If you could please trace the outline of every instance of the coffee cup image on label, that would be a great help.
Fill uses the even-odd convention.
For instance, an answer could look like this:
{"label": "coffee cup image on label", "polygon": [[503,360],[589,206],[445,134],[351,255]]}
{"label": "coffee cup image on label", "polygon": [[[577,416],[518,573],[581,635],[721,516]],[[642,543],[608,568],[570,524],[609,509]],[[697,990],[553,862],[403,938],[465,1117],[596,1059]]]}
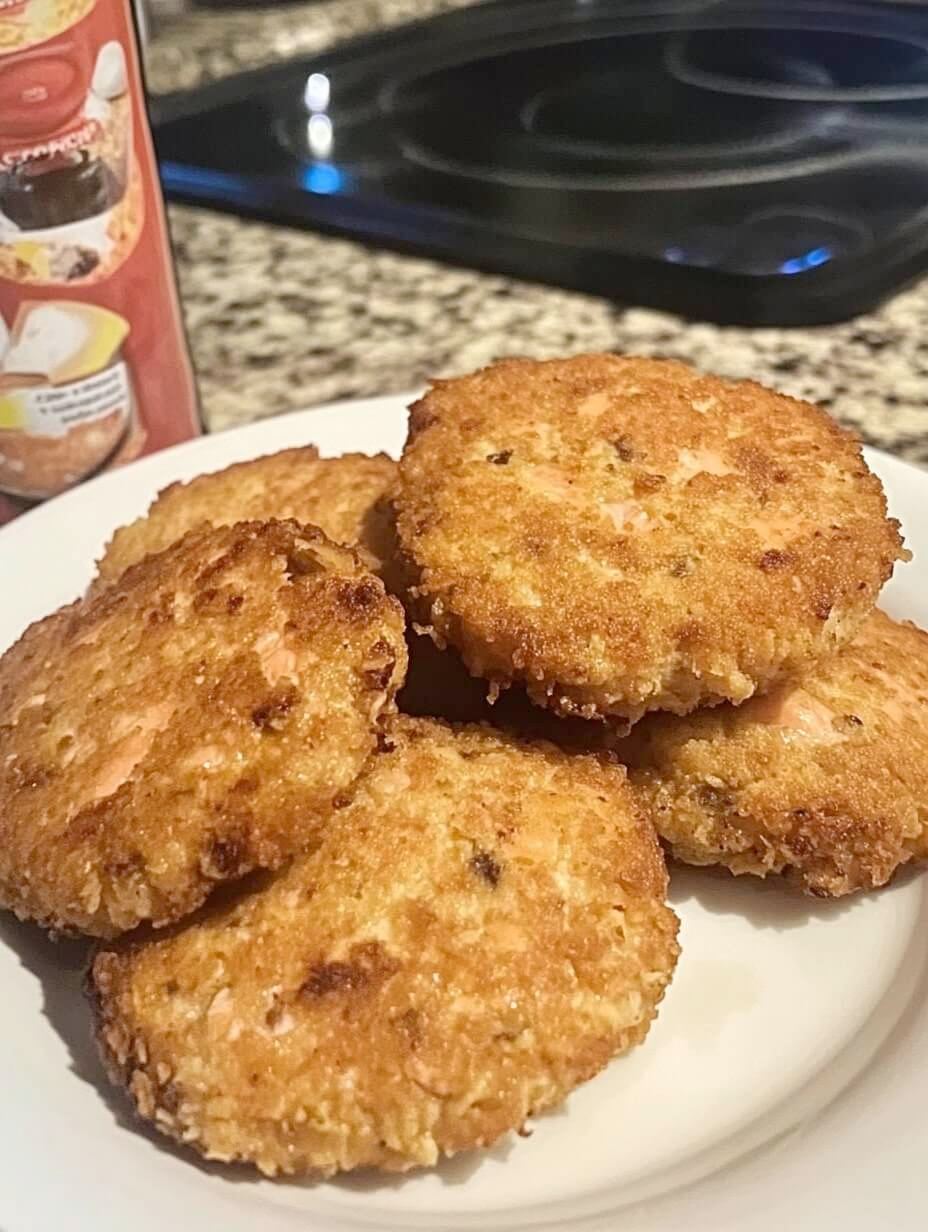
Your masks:
{"label": "coffee cup image on label", "polygon": [[0,324],[0,491],[29,499],[45,499],[67,489],[105,464],[118,448],[135,417],[135,401],[130,371],[121,354],[130,329],[127,321],[118,314],[95,305],[65,301],[26,301],[21,304],[12,327]]}
{"label": "coffee cup image on label", "polygon": [[113,39],[98,48],[64,37],[42,47],[0,58],[0,277],[22,282],[69,283],[111,271],[128,255],[127,239],[136,238],[140,225],[138,193],[128,193],[133,170],[131,147],[132,116],[125,50]]}
{"label": "coffee cup image on label", "polygon": [[48,39],[68,29],[90,13],[96,6],[97,0],[0,0],[0,53],[29,47]]}

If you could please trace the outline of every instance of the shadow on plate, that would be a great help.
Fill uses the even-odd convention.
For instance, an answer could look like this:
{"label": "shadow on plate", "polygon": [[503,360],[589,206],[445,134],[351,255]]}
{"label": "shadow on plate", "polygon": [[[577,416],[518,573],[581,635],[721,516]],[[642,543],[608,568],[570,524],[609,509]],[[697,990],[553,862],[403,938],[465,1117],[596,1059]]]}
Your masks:
{"label": "shadow on plate", "polygon": [[225,1165],[204,1160],[165,1137],[134,1115],[127,1096],[109,1082],[94,1039],[91,1012],[83,988],[85,974],[93,951],[93,942],[81,939],[52,940],[40,928],[4,914],[0,919],[0,941],[16,953],[22,966],[39,980],[42,988],[44,1016],[68,1048],[71,1072],[95,1088],[118,1126],[143,1137],[160,1150],[211,1175],[238,1182],[254,1180],[254,1174]]}
{"label": "shadow on plate", "polygon": [[[5,914],[0,916],[0,942],[16,953],[22,966],[37,978],[42,988],[43,1014],[68,1049],[71,1071],[82,1081],[93,1085],[119,1127],[145,1138],[159,1150],[209,1175],[231,1182],[253,1184],[263,1178],[255,1170],[206,1160],[169,1139],[135,1116],[127,1096],[109,1082],[94,1039],[91,1012],[83,989],[84,981],[95,943],[81,939],[52,940],[40,928]],[[427,1171],[449,1186],[465,1183],[487,1160],[503,1161],[516,1144],[516,1135],[509,1135],[490,1150],[465,1152]],[[366,1169],[325,1182],[360,1192],[398,1188],[424,1175],[422,1168],[406,1173],[388,1174]],[[322,1183],[316,1178],[280,1178],[272,1183],[312,1188]],[[544,1115],[558,1115],[560,1109]]]}
{"label": "shadow on plate", "polygon": [[737,915],[757,928],[786,931],[803,926],[812,919],[835,919],[875,895],[892,894],[923,873],[918,865],[909,865],[900,870],[889,885],[866,894],[859,893],[836,899],[820,899],[805,895],[777,877],[763,879],[749,875],[735,876],[726,869],[718,867],[697,868],[670,862],[670,880],[669,901],[672,906],[681,907],[692,901],[714,915]]}
{"label": "shadow on plate", "polygon": [[[94,1039],[90,1010],[83,991],[84,978],[94,945],[86,940],[51,940],[41,929],[6,915],[0,917],[0,941],[14,951],[23,967],[37,978],[42,985],[43,1013],[68,1048],[73,1074],[95,1087],[119,1127],[141,1135],[160,1150],[207,1174],[232,1182],[253,1184],[259,1177],[253,1170],[207,1161],[171,1141],[134,1116],[127,1097],[108,1082]],[[757,928],[782,931],[800,927],[813,918],[836,918],[867,896],[859,895],[832,901],[807,898],[777,879],[762,880],[748,876],[736,878],[724,869],[677,866],[672,866],[669,900],[677,908],[694,901],[712,914],[741,916]],[[489,1150],[464,1152],[428,1171],[446,1186],[465,1183],[486,1163],[504,1161],[517,1145],[517,1136],[511,1133]],[[327,1182],[343,1189],[358,1192],[396,1189],[423,1177],[423,1169],[389,1175],[366,1169]],[[891,886],[875,893],[892,893],[923,873],[917,865],[901,870]],[[320,1181],[310,1178],[283,1179],[275,1183],[314,1188]],[[544,1113],[544,1117],[565,1115],[563,1106]]]}

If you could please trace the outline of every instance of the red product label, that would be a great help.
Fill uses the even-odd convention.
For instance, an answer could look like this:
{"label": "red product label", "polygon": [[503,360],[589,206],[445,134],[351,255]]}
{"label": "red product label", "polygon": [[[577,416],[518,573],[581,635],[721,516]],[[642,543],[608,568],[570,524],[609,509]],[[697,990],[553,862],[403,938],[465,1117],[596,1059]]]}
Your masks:
{"label": "red product label", "polygon": [[133,26],[127,0],[0,0],[0,522],[96,473],[199,433],[195,389],[179,310],[162,201],[146,113]]}

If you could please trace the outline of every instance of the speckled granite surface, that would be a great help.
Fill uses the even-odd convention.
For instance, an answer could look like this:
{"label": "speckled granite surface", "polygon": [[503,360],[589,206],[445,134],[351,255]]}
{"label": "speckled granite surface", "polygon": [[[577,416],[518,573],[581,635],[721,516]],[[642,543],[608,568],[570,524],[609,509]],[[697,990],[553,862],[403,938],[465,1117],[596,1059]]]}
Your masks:
{"label": "speckled granite surface", "polygon": [[[725,375],[751,377],[823,403],[872,442],[914,460],[928,462],[928,280],[896,297],[878,312],[841,325],[799,330],[719,328],[643,309],[624,309],[599,298],[475,273],[309,233],[251,223],[201,210],[171,209],[182,291],[207,422],[216,429],[334,399],[408,390],[431,376],[466,371],[505,353],[544,356],[588,350],[609,349],[683,358]],[[291,54],[316,50],[341,37],[466,4],[471,0],[322,0],[310,3],[193,12],[164,18],[149,51],[149,80],[154,90],[179,88]]]}

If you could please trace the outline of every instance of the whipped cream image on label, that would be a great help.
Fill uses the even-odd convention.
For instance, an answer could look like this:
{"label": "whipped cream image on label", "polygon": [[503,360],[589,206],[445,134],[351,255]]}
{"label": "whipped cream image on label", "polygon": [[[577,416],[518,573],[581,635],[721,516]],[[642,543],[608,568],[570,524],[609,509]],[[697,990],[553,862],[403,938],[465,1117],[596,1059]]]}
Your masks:
{"label": "whipped cream image on label", "polygon": [[9,374],[38,374],[50,379],[52,373],[85,345],[90,333],[90,325],[84,318],[53,304],[46,304],[38,307],[29,315],[17,341],[9,343],[2,361],[3,371]]}
{"label": "whipped cream image on label", "polygon": [[118,41],[110,40],[99,51],[91,81],[91,95],[100,100],[111,101],[123,95],[127,89],[127,71],[124,51]]}
{"label": "whipped cream image on label", "polygon": [[7,387],[41,380],[57,385],[94,373],[111,363],[130,332],[128,322],[118,314],[96,305],[63,301],[23,301],[0,355],[0,378]]}

